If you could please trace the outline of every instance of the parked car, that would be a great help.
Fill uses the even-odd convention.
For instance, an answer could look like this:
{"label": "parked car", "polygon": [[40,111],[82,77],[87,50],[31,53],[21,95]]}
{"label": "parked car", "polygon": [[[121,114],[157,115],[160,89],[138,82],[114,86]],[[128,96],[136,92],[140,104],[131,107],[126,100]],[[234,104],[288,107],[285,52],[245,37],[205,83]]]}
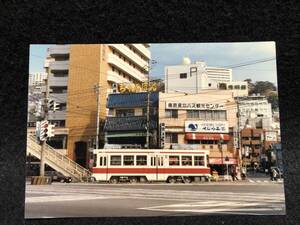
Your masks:
{"label": "parked car", "polygon": [[68,183],[72,182],[72,178],[68,176],[65,176],[61,173],[57,171],[45,171],[45,176],[47,176],[51,177],[52,181],[63,182]]}

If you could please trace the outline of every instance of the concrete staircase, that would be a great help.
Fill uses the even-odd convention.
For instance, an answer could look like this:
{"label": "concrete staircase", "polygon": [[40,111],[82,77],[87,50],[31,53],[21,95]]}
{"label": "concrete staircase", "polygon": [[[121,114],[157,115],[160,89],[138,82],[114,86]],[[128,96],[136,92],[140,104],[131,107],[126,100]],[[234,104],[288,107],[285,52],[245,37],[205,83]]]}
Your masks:
{"label": "concrete staircase", "polygon": [[[86,181],[87,179],[91,177],[91,172],[87,169],[81,166],[66,156],[62,154],[57,150],[46,144],[46,148],[44,149],[45,163],[51,167],[55,170],[62,173],[63,175],[72,177],[74,181]],[[27,138],[27,154],[29,153],[36,157],[36,158],[40,159],[41,155],[41,146],[33,135],[28,135]]]}

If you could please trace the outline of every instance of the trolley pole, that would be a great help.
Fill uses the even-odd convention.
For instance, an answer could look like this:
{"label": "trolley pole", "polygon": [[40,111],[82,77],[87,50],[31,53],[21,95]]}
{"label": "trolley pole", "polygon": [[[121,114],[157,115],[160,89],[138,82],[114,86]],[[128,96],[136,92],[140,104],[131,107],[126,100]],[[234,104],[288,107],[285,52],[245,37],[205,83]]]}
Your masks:
{"label": "trolley pole", "polygon": [[97,108],[97,120],[96,124],[97,122],[96,138],[96,149],[99,149],[99,124],[100,120],[99,115],[100,108],[100,104],[99,99],[100,101],[99,95],[99,91],[100,87],[98,84],[94,86],[96,94]]}

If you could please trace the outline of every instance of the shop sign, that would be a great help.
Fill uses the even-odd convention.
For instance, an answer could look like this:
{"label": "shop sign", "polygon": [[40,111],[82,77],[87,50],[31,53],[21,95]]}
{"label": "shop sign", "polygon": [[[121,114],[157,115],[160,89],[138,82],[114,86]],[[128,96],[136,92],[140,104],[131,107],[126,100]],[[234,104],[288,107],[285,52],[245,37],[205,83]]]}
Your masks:
{"label": "shop sign", "polygon": [[[148,86],[147,82],[145,82],[140,85],[141,84],[124,83],[118,84],[118,91],[121,93],[128,93],[143,92],[147,92],[147,86]],[[149,86],[149,91],[154,92],[158,90],[158,86],[157,83],[153,82],[151,82]]]}
{"label": "shop sign", "polygon": [[199,103],[177,102],[166,102],[166,108],[169,109],[186,109],[203,110],[224,110],[224,104],[218,104],[220,103],[213,104],[203,103]]}
{"label": "shop sign", "polygon": [[185,132],[191,132],[210,133],[229,133],[228,122],[224,121],[185,121]]}

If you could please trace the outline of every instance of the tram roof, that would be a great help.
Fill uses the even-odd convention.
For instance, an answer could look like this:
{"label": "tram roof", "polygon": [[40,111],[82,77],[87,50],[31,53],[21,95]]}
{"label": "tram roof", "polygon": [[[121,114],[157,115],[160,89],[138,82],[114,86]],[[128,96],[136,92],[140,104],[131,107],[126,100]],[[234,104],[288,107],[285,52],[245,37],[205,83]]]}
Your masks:
{"label": "tram roof", "polygon": [[94,148],[93,153],[183,153],[181,154],[187,153],[191,154],[192,153],[198,153],[202,152],[209,153],[209,150],[205,149],[200,149],[194,150],[188,149],[190,150],[184,149],[145,149],[95,149]]}

